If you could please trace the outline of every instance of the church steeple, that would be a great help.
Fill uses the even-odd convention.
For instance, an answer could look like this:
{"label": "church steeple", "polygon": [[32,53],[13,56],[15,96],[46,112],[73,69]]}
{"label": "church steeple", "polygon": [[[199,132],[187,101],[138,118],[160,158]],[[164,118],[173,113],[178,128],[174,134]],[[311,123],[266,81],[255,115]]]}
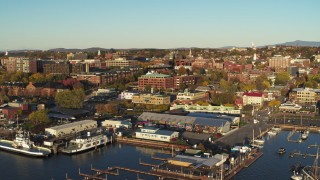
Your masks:
{"label": "church steeple", "polygon": [[5,56],[8,56],[8,49],[6,47],[6,51]]}

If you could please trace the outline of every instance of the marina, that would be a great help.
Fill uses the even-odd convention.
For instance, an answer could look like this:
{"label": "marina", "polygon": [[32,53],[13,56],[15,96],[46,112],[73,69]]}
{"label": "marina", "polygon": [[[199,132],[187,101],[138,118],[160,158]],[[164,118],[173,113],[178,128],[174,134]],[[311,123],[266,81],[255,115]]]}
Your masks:
{"label": "marina", "polygon": [[[185,176],[189,173],[181,174],[176,172],[174,175],[163,169],[152,170],[171,158],[172,154],[168,151],[163,150],[120,143],[117,143],[102,147],[98,149],[71,156],[57,155],[53,155],[48,159],[36,159],[3,152],[0,155],[3,160],[2,168],[4,168],[4,164],[11,165],[18,163],[19,169],[19,173],[2,172],[15,179],[19,179],[26,176],[26,179],[80,179],[85,177],[88,179],[105,179],[106,175],[110,179],[137,179],[137,177],[144,179],[158,179],[160,175],[163,177],[172,177]],[[272,136],[264,135],[265,141],[263,150],[257,152],[253,152],[255,155],[240,163],[230,171],[223,172],[225,179],[261,179],[260,174],[267,179],[282,179],[289,179],[294,173],[289,170],[292,165],[300,162],[304,166],[309,165],[313,165],[315,156],[314,158],[315,148],[308,148],[309,145],[318,142],[320,134],[310,133],[308,139],[300,143],[287,142],[287,137],[290,131],[280,131],[277,136]],[[280,147],[285,148],[287,154],[295,153],[294,158],[290,158],[289,155],[279,155],[278,151]],[[40,173],[30,175],[25,174],[32,169]],[[58,162],[60,168],[52,171]],[[304,156],[305,149],[310,155]],[[270,174],[271,171],[275,171],[275,173]],[[130,158],[130,162],[126,160]]]}

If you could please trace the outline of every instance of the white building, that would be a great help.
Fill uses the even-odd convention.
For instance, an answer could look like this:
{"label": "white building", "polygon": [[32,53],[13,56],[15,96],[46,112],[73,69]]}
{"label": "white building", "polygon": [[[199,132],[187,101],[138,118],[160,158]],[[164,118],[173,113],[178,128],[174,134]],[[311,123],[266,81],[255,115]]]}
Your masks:
{"label": "white building", "polygon": [[159,130],[158,128],[148,127],[144,127],[146,128],[141,128],[141,129],[136,131],[136,138],[146,139],[160,141],[170,142],[173,138],[178,138],[179,136],[179,132],[170,131],[164,130]]}
{"label": "white building", "polygon": [[93,120],[82,120],[84,121],[79,121],[71,123],[61,125],[48,128],[45,128],[45,133],[48,134],[58,137],[63,135],[77,133],[86,130],[97,128],[97,122]]}
{"label": "white building", "polygon": [[243,106],[248,105],[256,105],[261,107],[262,106],[264,101],[264,97],[263,93],[257,92],[245,92],[243,95]]}
{"label": "white building", "polygon": [[105,95],[116,92],[115,89],[116,88],[109,88],[107,89],[99,89],[96,91],[94,91],[94,95],[96,96],[100,96]]}
{"label": "white building", "polygon": [[132,96],[134,95],[138,95],[140,93],[136,92],[122,91],[124,92],[121,92],[120,96],[119,94],[120,99],[132,100]]}
{"label": "white building", "polygon": [[102,122],[102,126],[104,127],[111,128],[128,128],[126,129],[132,128],[132,122],[131,124],[130,120],[106,120]]}

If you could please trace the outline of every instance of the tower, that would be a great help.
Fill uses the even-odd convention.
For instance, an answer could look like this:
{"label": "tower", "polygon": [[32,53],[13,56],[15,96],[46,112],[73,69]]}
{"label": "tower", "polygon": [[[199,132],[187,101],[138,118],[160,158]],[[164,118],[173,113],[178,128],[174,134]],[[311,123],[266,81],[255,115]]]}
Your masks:
{"label": "tower", "polygon": [[101,53],[99,49],[98,51],[98,54],[97,54],[99,58],[101,55]]}
{"label": "tower", "polygon": [[6,47],[6,51],[5,56],[8,56],[8,49]]}

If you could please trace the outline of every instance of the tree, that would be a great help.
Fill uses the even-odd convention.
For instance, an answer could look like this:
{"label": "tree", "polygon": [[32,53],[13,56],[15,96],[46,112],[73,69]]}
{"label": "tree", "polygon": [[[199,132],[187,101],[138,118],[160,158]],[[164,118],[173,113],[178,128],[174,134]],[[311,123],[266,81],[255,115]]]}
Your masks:
{"label": "tree", "polygon": [[180,75],[185,75],[187,72],[185,68],[186,67],[181,66],[177,71],[177,74]]}
{"label": "tree", "polygon": [[268,105],[270,107],[276,107],[280,106],[281,102],[278,100],[273,100],[269,102]]}
{"label": "tree", "polygon": [[115,115],[118,114],[118,105],[115,103],[110,103],[106,104],[97,104],[96,107],[96,111],[100,113],[107,113]]}
{"label": "tree", "polygon": [[290,79],[290,77],[288,73],[286,72],[279,72],[276,76],[275,84],[279,85],[283,85],[287,83]]}
{"label": "tree", "polygon": [[49,118],[47,114],[47,111],[45,110],[39,110],[32,112],[28,117],[29,121],[34,125],[37,125],[46,124],[50,122]]}
{"label": "tree", "polygon": [[44,74],[38,73],[36,73],[34,74],[29,77],[29,81],[34,82],[45,82],[46,80],[46,78]]}
{"label": "tree", "polygon": [[81,108],[83,107],[83,103],[85,96],[84,90],[82,89],[76,89],[72,90],[67,90],[60,92],[57,93],[55,97],[55,100],[58,105],[65,108]]}

